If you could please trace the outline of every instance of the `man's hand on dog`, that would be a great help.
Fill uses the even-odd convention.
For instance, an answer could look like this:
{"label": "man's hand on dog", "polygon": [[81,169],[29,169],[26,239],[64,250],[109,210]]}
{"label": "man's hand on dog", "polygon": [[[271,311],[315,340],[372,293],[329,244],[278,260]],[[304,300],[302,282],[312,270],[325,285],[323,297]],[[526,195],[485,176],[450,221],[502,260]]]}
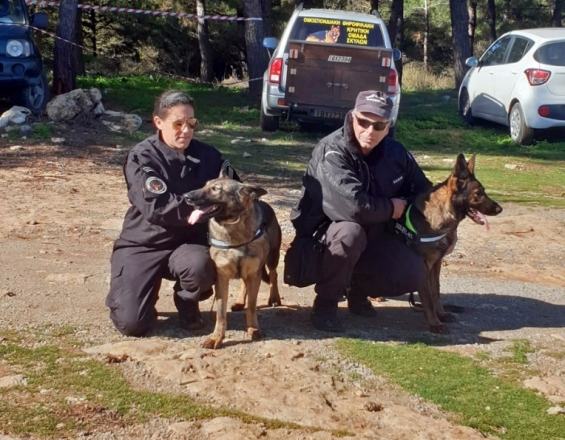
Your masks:
{"label": "man's hand on dog", "polygon": [[403,199],[397,198],[392,198],[390,199],[393,205],[393,211],[392,218],[396,220],[400,218],[405,210],[407,205],[407,201]]}

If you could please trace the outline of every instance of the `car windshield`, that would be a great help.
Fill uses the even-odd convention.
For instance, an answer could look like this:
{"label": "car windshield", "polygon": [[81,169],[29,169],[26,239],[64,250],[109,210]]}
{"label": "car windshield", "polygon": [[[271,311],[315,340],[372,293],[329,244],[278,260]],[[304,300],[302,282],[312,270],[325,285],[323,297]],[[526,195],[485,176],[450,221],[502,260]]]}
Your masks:
{"label": "car windshield", "polygon": [[4,23],[13,24],[11,23],[20,24],[25,24],[25,16],[23,6],[23,2],[20,0],[0,0],[0,24]]}
{"label": "car windshield", "polygon": [[332,44],[343,44],[359,46],[376,47],[384,47],[384,42],[380,27],[376,23],[372,23],[357,21],[315,17],[299,17],[294,26],[290,36],[291,40],[311,41]]}
{"label": "car windshield", "polygon": [[565,42],[554,42],[556,43],[547,44],[539,48],[534,54],[534,59],[539,62],[544,64],[556,66],[565,66]]}

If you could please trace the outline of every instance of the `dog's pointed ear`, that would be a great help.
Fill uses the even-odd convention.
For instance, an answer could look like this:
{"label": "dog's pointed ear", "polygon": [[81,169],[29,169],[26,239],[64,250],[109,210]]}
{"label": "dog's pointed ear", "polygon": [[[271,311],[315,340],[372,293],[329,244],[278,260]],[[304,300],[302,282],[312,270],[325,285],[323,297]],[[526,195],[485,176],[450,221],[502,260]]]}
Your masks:
{"label": "dog's pointed ear", "polygon": [[456,176],[461,176],[467,173],[467,162],[463,153],[460,153],[457,157],[455,165],[453,171],[453,175]]}
{"label": "dog's pointed ear", "polygon": [[476,154],[473,154],[469,161],[467,163],[467,168],[470,173],[474,175],[475,163]]}
{"label": "dog's pointed ear", "polygon": [[240,190],[240,194],[241,193],[249,197],[254,199],[258,199],[262,196],[268,193],[267,192],[266,190],[260,187],[248,185],[243,185]]}
{"label": "dog's pointed ear", "polygon": [[224,160],[221,166],[218,178],[226,178],[235,179],[236,174],[233,168],[228,160]]}

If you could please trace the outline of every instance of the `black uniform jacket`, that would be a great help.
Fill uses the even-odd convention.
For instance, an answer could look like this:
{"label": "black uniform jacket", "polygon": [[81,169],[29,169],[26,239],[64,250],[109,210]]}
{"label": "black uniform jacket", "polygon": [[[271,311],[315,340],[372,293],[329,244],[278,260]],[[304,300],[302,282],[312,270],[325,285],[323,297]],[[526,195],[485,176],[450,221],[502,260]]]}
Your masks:
{"label": "black uniform jacket", "polygon": [[208,180],[217,178],[224,163],[221,154],[214,147],[193,139],[186,150],[178,151],[169,147],[160,140],[157,134],[139,143],[129,153],[123,168],[131,205],[126,213],[121,234],[114,247],[143,246],[164,249],[173,249],[184,243],[207,244],[207,224],[188,225],[187,219],[192,209],[185,201],[183,194],[189,191],[203,187]]}
{"label": "black uniform jacket", "polygon": [[330,221],[350,221],[366,226],[385,223],[392,218],[393,206],[390,198],[396,197],[409,199],[428,188],[431,184],[425,176],[411,154],[397,141],[387,138],[374,148],[368,156],[363,156],[353,133],[351,111],[346,117],[344,126],[321,140],[315,148],[303,179],[303,196],[291,214],[291,219],[296,230],[297,236],[311,235],[321,225]]}

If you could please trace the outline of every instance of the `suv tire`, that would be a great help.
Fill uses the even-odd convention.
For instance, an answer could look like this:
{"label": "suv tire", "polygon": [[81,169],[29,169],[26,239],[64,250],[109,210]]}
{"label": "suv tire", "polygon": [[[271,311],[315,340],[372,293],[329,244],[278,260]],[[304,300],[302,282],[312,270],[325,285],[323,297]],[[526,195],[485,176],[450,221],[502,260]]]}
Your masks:
{"label": "suv tire", "polygon": [[22,89],[18,97],[18,103],[27,108],[34,114],[38,115],[42,113],[48,100],[49,92],[48,83],[45,74],[43,74],[38,77],[36,81]]}
{"label": "suv tire", "polygon": [[534,130],[526,125],[525,117],[519,102],[516,102],[512,107],[509,116],[509,121],[510,135],[513,141],[521,145],[528,145],[532,143],[534,136]]}
{"label": "suv tire", "polygon": [[280,122],[279,121],[280,118],[277,116],[270,116],[264,113],[263,107],[261,107],[260,120],[260,126],[263,131],[268,132],[273,132],[278,130]]}

